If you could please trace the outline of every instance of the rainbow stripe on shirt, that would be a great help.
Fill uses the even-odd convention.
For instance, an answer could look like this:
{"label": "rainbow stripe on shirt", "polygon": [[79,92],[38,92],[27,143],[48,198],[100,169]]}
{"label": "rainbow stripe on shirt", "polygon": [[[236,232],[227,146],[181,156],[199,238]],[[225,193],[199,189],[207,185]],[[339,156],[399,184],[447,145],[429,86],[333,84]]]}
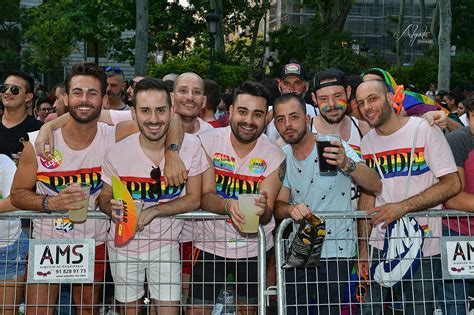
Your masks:
{"label": "rainbow stripe on shirt", "polygon": [[64,189],[68,183],[78,182],[79,183],[86,183],[91,185],[91,194],[98,192],[102,188],[103,184],[101,178],[101,167],[96,167],[92,168],[85,168],[78,170],[63,172],[37,172],[37,182],[43,184],[48,189],[57,193]]}
{"label": "rainbow stripe on shirt", "polygon": [[353,144],[349,144],[349,145],[356,153],[359,157],[362,157],[360,146],[355,145]]}
{"label": "rainbow stripe on shirt", "polygon": [[164,177],[162,176],[158,184],[154,179],[141,177],[121,176],[120,175],[120,179],[132,196],[133,199],[140,199],[146,202],[153,202],[166,201],[171,200],[180,196],[184,188],[184,184],[179,186],[167,186],[165,183]]}
{"label": "rainbow stripe on shirt", "polygon": [[266,178],[262,176],[249,176],[237,174],[220,170],[216,168],[216,189],[218,194],[224,198],[232,198],[237,199],[239,194],[259,194],[259,183]]}
{"label": "rainbow stripe on shirt", "polygon": [[[392,150],[375,153],[384,178],[390,178],[402,176],[407,176],[408,174],[410,160],[411,148]],[[419,148],[415,148],[411,174],[414,176],[423,174],[431,170],[430,169],[425,159],[424,151],[424,147]],[[364,154],[363,157],[369,167],[378,170],[374,161],[373,154]]]}

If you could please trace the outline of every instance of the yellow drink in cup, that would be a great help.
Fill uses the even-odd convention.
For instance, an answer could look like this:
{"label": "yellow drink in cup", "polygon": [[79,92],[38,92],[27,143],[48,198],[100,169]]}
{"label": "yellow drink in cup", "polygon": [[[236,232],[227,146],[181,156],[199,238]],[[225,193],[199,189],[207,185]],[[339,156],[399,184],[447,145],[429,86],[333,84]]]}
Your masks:
{"label": "yellow drink in cup", "polygon": [[65,186],[67,187],[80,188],[85,196],[85,199],[82,200],[78,202],[77,203],[78,206],[81,206],[81,209],[77,210],[69,210],[68,213],[69,219],[74,222],[83,222],[87,220],[87,215],[91,185],[87,183],[70,183]]}
{"label": "yellow drink in cup", "polygon": [[239,194],[238,199],[239,208],[245,218],[245,223],[243,226],[241,231],[247,233],[257,233],[259,225],[259,216],[256,215],[257,212],[261,210],[261,208],[255,205],[255,201],[259,196],[259,194]]}

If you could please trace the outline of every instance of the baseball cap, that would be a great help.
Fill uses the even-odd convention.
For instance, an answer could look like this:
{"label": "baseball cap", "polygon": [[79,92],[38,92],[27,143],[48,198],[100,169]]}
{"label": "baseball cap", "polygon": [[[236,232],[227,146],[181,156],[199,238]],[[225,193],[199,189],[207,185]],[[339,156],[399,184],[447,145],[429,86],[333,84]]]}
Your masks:
{"label": "baseball cap", "polygon": [[[348,85],[346,77],[344,73],[340,70],[336,68],[329,68],[319,72],[315,74],[314,79],[314,90],[316,91],[322,88],[329,86],[340,86],[347,87]],[[326,80],[330,80],[332,81],[322,83],[320,82]]]}
{"label": "baseball cap", "polygon": [[296,76],[306,81],[306,73],[305,69],[301,64],[297,63],[290,63],[283,65],[280,72],[280,79],[283,79],[288,76]]}

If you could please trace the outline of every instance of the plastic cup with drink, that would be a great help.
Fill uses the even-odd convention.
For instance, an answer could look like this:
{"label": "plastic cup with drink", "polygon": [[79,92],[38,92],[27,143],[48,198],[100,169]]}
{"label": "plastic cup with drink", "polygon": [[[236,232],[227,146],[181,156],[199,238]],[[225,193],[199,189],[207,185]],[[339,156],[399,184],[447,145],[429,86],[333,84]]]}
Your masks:
{"label": "plastic cup with drink", "polygon": [[241,232],[248,233],[257,233],[259,225],[259,217],[256,213],[262,209],[255,204],[256,199],[261,195],[257,194],[239,194],[238,199],[239,208],[241,212],[245,218],[245,223],[242,227]]}
{"label": "plastic cup with drink", "polygon": [[83,222],[87,220],[87,212],[88,210],[90,193],[91,185],[87,183],[80,183],[74,182],[76,183],[69,183],[65,186],[68,187],[77,188],[81,189],[81,190],[84,195],[84,199],[76,203],[77,206],[81,206],[81,208],[77,210],[69,210],[68,213],[69,219],[74,222]]}

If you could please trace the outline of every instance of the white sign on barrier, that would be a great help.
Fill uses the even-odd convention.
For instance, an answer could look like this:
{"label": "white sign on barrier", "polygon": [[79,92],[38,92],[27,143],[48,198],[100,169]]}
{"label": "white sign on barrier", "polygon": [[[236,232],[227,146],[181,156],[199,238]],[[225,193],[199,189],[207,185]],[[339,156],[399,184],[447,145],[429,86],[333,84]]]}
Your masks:
{"label": "white sign on barrier", "polygon": [[50,239],[34,240],[30,240],[28,263],[28,283],[92,283],[94,279],[95,241],[92,239]]}
{"label": "white sign on barrier", "polygon": [[454,236],[450,237],[442,237],[441,241],[442,249],[442,261],[443,277],[450,279],[467,279],[474,278],[474,240],[472,237],[464,236]]}

